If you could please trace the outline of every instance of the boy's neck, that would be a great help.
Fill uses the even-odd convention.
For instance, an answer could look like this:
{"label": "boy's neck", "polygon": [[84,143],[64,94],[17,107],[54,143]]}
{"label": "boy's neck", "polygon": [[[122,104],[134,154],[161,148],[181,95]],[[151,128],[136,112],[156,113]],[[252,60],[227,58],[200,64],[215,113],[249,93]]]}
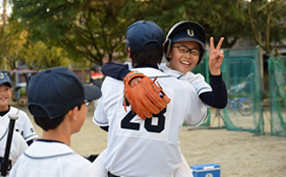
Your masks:
{"label": "boy's neck", "polygon": [[6,112],[4,115],[10,110],[10,106],[8,105],[4,106],[0,106],[0,112]]}
{"label": "boy's neck", "polygon": [[63,133],[58,132],[54,130],[49,130],[47,131],[43,131],[42,134],[41,139],[46,140],[52,140],[61,142],[69,146],[71,146],[71,137]]}
{"label": "boy's neck", "polygon": [[71,146],[71,137],[72,133],[70,125],[69,125],[67,120],[66,122],[66,117],[63,122],[56,128],[54,129],[49,129],[48,131],[44,131],[43,130],[41,139],[52,140],[54,140],[62,142],[69,146]]}

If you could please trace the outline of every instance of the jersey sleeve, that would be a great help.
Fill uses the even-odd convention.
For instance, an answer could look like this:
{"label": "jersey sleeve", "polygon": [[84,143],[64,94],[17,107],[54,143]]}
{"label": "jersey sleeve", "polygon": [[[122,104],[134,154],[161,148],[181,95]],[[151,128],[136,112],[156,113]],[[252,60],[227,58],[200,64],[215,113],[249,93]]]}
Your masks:
{"label": "jersey sleeve", "polygon": [[102,66],[101,71],[104,75],[114,78],[114,79],[123,80],[123,79],[130,71],[127,64],[120,64],[112,62],[108,62],[106,63]]}
{"label": "jersey sleeve", "polygon": [[28,145],[18,132],[14,132],[13,135],[13,144],[17,145],[16,146],[17,151],[16,154],[16,160],[21,156],[28,147]]}
{"label": "jersey sleeve", "polygon": [[38,138],[38,136],[30,120],[30,119],[26,113],[22,111],[20,111],[19,114],[19,116],[23,117],[23,126],[22,124],[23,128],[23,136],[26,142],[27,142],[34,139]]}
{"label": "jersey sleeve", "polygon": [[194,88],[197,94],[198,95],[199,95],[206,92],[211,92],[212,90],[211,86],[206,82],[204,76],[199,73],[198,74],[194,74],[190,72],[187,75],[187,77],[189,81]]}
{"label": "jersey sleeve", "polygon": [[198,126],[202,123],[204,122],[204,121],[207,117],[208,113],[207,108],[206,106],[198,96],[195,91],[192,85],[188,85],[188,95],[187,104],[190,105],[188,108],[186,116],[184,122],[190,126]]}
{"label": "jersey sleeve", "polygon": [[105,127],[109,125],[106,112],[104,110],[102,101],[103,99],[102,100],[103,95],[98,101],[98,105],[95,110],[93,118],[94,125],[95,123],[96,125]]}
{"label": "jersey sleeve", "polygon": [[[102,95],[98,102],[98,105],[96,109],[95,110],[93,120],[94,123],[99,126],[108,126],[109,124],[109,122],[108,117],[112,117],[110,115],[115,113],[116,110],[110,109],[112,107],[117,103],[119,96],[122,100],[123,96],[123,82],[112,78],[107,76],[103,83],[101,90],[102,90]],[[109,88],[115,88],[119,89],[117,90],[119,91],[114,93],[114,89],[113,90]],[[122,96],[117,95],[119,94],[122,94]]]}
{"label": "jersey sleeve", "polygon": [[209,92],[205,92],[201,94],[200,95],[200,99],[206,104],[210,106],[218,109],[222,109],[226,107],[227,103],[227,92],[225,84],[222,78],[222,74],[218,76],[214,76],[212,75],[210,76],[211,80],[211,86],[213,91]]}

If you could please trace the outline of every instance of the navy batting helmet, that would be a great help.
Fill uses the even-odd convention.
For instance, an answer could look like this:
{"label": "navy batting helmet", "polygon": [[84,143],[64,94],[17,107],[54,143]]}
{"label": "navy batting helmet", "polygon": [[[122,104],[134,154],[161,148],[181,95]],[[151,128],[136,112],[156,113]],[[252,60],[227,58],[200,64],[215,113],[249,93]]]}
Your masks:
{"label": "navy batting helmet", "polygon": [[167,60],[170,61],[170,57],[169,59],[168,54],[169,52],[173,42],[190,41],[194,41],[199,43],[200,45],[200,49],[201,51],[199,59],[197,64],[199,64],[204,57],[205,55],[206,49],[205,51],[206,45],[205,47],[206,40],[206,36],[204,28],[199,24],[194,22],[186,21],[182,21],[177,23],[172,27],[167,35],[166,39],[164,43],[164,53]]}

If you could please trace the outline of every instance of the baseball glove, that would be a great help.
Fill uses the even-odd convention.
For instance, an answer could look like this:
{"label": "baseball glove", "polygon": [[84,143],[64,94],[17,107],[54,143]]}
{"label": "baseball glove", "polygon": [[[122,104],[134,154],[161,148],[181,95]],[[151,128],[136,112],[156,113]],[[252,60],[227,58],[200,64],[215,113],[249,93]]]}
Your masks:
{"label": "baseball glove", "polygon": [[[157,77],[152,81],[150,78],[137,71],[133,71],[129,73],[128,73],[123,80],[124,84],[124,108],[126,112],[126,103],[125,98],[131,106],[132,111],[136,113],[142,120],[153,117],[154,114],[157,114],[166,107],[170,100],[167,96],[163,91],[162,88],[158,82],[157,81],[158,87],[155,82],[157,78]],[[137,77],[141,77],[141,82],[133,86],[129,85],[132,79],[136,78]]]}

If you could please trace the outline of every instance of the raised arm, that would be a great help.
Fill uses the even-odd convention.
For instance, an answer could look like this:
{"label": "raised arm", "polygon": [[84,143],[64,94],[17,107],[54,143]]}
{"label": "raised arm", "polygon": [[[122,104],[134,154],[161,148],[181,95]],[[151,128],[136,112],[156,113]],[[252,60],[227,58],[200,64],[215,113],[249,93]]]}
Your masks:
{"label": "raised arm", "polygon": [[123,79],[130,71],[127,64],[119,64],[112,62],[108,62],[106,63],[102,66],[101,71],[105,76],[108,76],[119,80],[123,80]]}
{"label": "raised arm", "polygon": [[225,84],[222,78],[220,67],[223,61],[224,57],[223,50],[220,49],[224,39],[223,36],[216,47],[214,45],[214,40],[212,36],[210,39],[210,48],[209,63],[210,77],[211,81],[210,84],[213,90],[213,92],[207,92],[203,93],[199,96],[204,103],[215,108],[222,109],[227,105],[227,92]]}

